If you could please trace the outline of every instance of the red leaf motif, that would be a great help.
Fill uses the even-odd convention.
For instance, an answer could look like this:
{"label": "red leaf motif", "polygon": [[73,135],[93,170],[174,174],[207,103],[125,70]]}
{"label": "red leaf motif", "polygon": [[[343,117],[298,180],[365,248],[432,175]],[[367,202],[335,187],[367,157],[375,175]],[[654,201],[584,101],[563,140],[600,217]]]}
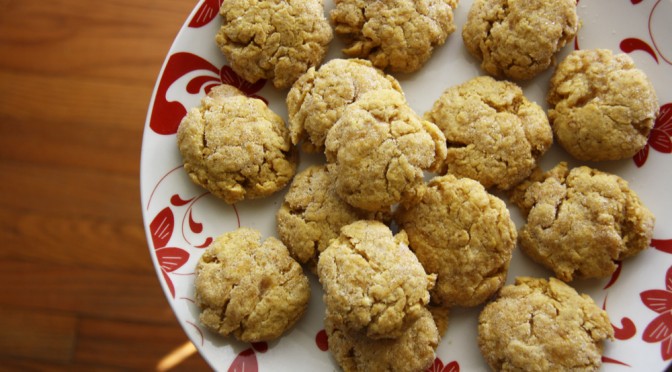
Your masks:
{"label": "red leaf motif", "polygon": [[620,48],[623,52],[627,53],[631,53],[635,51],[643,51],[647,53],[652,56],[657,63],[659,63],[658,58],[652,47],[647,43],[637,38],[627,38],[622,40],[620,44]]}
{"label": "red leaf motif", "polygon": [[212,237],[208,237],[205,241],[205,242],[200,245],[196,245],[195,248],[206,248],[213,242],[213,238]]}
{"label": "red leaf motif", "polygon": [[158,259],[160,267],[167,273],[173,272],[184,265],[188,260],[190,256],[188,252],[182,249],[170,247],[171,248],[161,248],[156,250],[157,259]]}
{"label": "red leaf motif", "polygon": [[195,94],[199,93],[202,87],[207,84],[212,82],[216,82],[218,84],[210,85],[206,86],[206,93],[209,92],[209,87],[215,86],[219,84],[219,80],[215,77],[209,76],[199,76],[194,78],[188,83],[186,88],[187,92],[191,94]]}
{"label": "red leaf motif", "polygon": [[652,239],[651,244],[651,246],[658,250],[663,252],[672,254],[672,240],[662,240]]}
{"label": "red leaf motif", "polygon": [[164,279],[169,289],[172,298],[175,298],[175,290],[174,285],[172,281],[165,271],[162,268],[161,272]]}
{"label": "red leaf motif", "polygon": [[631,0],[631,1],[633,5],[637,5],[637,4],[641,3],[642,0]]}
{"label": "red leaf motif", "polygon": [[198,28],[202,27],[206,25],[216,17],[222,4],[223,0],[205,0],[194,16],[188,26],[192,28]]}
{"label": "red leaf motif", "polygon": [[150,120],[150,127],[155,133],[163,135],[175,134],[180,122],[187,112],[184,106],[178,102],[171,102],[167,101],[166,94],[168,90],[174,82],[191,71],[200,70],[207,70],[217,74],[220,70],[206,60],[194,54],[182,52],[171,55],[160,78],[153,105]]}
{"label": "red leaf motif", "polygon": [[662,342],[661,347],[661,353],[662,359],[666,361],[672,359],[672,338],[668,338]]}
{"label": "red leaf motif", "polygon": [[193,219],[192,210],[190,210],[189,213],[189,224],[191,231],[197,234],[202,232],[203,230],[203,225],[204,224],[197,222]]}
{"label": "red leaf motif", "polygon": [[649,150],[649,146],[648,143],[638,152],[637,152],[633,158],[634,161],[637,166],[638,167],[642,167],[645,163],[648,157]]}
{"label": "red leaf motif", "polygon": [[183,206],[187,204],[193,200],[195,198],[193,198],[186,200],[182,199],[178,194],[174,194],[171,198],[170,201],[172,205],[177,206]]}
{"label": "red leaf motif", "polygon": [[640,297],[643,303],[650,309],[660,314],[664,312],[672,310],[672,293],[664,290],[648,290],[640,293]]}
{"label": "red leaf motif", "polygon": [[618,279],[620,275],[622,268],[622,262],[618,260],[617,264],[617,268],[612,275],[609,281],[605,286],[603,289],[607,289],[611,287]]}
{"label": "red leaf motif", "polygon": [[634,337],[637,331],[634,322],[629,318],[625,317],[621,319],[621,328],[617,327],[612,324],[612,326],[614,329],[614,337],[619,340],[626,340]]}
{"label": "red leaf motif", "polygon": [[427,370],[427,372],[442,372],[444,365],[440,358],[436,357],[438,358],[435,358],[434,362]]}
{"label": "red leaf motif", "polygon": [[601,359],[603,363],[617,364],[629,367],[631,367],[631,366],[625,363],[615,359],[608,357],[604,356],[603,355]]}
{"label": "red leaf motif", "polygon": [[666,288],[667,290],[672,292],[672,266],[667,270],[665,280]]}
{"label": "red leaf motif", "polygon": [[268,352],[268,343],[263,341],[259,341],[261,342],[255,342],[251,344],[254,350],[258,351],[256,352],[265,353],[267,350]]}
{"label": "red leaf motif", "polygon": [[428,368],[426,372],[458,372],[461,370],[457,361],[453,361],[444,366],[444,365],[441,359],[437,357],[434,361],[433,365]]}
{"label": "red leaf motif", "polygon": [[662,153],[672,153],[672,141],[669,136],[661,132],[652,132],[653,135],[649,139],[649,145],[656,150]]}
{"label": "red leaf motif", "polygon": [[672,335],[672,312],[667,312],[657,317],[648,325],[644,331],[642,338],[645,342],[654,343],[660,342],[668,338]]}
{"label": "red leaf motif", "polygon": [[225,84],[231,85],[237,88],[246,94],[246,95],[251,96],[260,91],[264,86],[267,80],[261,79],[254,83],[250,83],[245,80],[235,73],[231,67],[225,64],[220,71],[221,82]]}
{"label": "red leaf motif", "polygon": [[669,136],[672,136],[672,103],[668,103],[661,106],[659,114],[657,118],[654,126],[654,130],[660,131],[664,133]]}
{"label": "red leaf motif", "polygon": [[443,372],[458,372],[461,370],[457,361],[453,361],[444,367],[444,368]]}
{"label": "red leaf motif", "polygon": [[258,364],[255,352],[251,347],[239,353],[232,363],[227,372],[258,372]]}
{"label": "red leaf motif", "polygon": [[166,246],[171,238],[174,227],[174,216],[172,211],[168,206],[158,213],[156,217],[152,221],[149,226],[153,244],[155,250]]}
{"label": "red leaf motif", "polygon": [[321,330],[316,334],[315,341],[318,348],[320,350],[324,352],[328,351],[328,337],[326,332],[323,328],[323,330]]}

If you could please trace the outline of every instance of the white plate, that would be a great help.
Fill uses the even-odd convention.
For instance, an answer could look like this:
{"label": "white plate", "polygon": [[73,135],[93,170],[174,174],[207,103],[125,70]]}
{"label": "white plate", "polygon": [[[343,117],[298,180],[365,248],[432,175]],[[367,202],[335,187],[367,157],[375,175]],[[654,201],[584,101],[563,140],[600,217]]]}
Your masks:
{"label": "white plate", "polygon": [[[180,31],[167,57],[157,82],[148,113],[142,146],[141,175],[142,206],[150,253],[168,300],[185,331],[207,361],[217,370],[245,367],[245,371],[260,370],[333,370],[338,368],[328,352],[322,322],[324,311],[321,288],[311,273],[312,297],[307,314],[288,334],[274,342],[249,345],[215,335],[199,324],[193,289],[194,268],[205,246],[216,236],[241,226],[259,229],[264,236],[275,236],[275,214],[282,201],[284,191],[268,199],[241,202],[231,207],[193,184],[182,169],[175,136],[176,128],[187,109],[196,106],[208,86],[222,82],[238,86],[249,94],[256,94],[267,100],[271,109],[286,119],[285,91],[278,91],[269,84],[244,84],[229,68],[213,40],[221,22],[216,13],[221,0],[200,0]],[[566,47],[558,58],[562,58],[573,48],[609,48],[616,52],[627,52],[653,81],[662,109],[644,155],[622,161],[588,164],[596,168],[618,174],[626,179],[657,217],[652,247],[624,263],[611,279],[576,282],[572,283],[579,291],[590,294],[609,314],[616,331],[616,340],[605,344],[603,370],[663,370],[672,358],[672,166],[672,29],[668,23],[672,16],[672,0],[580,0],[577,11],[583,24],[575,43]],[[397,76],[411,106],[420,114],[428,110],[445,89],[481,74],[478,64],[466,52],[461,39],[460,31],[472,1],[462,0],[455,12],[456,30],[417,74]],[[466,371],[487,370],[476,344],[476,328],[479,309],[455,309],[451,315],[449,330],[439,345],[434,370]],[[507,282],[519,275],[547,277],[551,274],[515,251]],[[544,99],[551,70],[523,85],[526,96],[546,108]],[[541,161],[542,168],[549,169],[561,159],[578,165],[555,145]],[[336,36],[327,59],[342,57],[340,40]],[[522,226],[522,218],[513,206],[510,211],[517,225]],[[303,156],[300,169],[320,159]],[[326,0],[327,10],[333,7],[332,0]]]}

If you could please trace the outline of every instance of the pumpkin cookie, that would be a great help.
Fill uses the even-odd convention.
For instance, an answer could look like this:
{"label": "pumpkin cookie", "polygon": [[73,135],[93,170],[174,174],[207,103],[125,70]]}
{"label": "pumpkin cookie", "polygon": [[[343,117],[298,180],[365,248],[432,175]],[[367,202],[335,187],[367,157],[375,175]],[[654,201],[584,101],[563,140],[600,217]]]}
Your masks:
{"label": "pumpkin cookie", "polygon": [[494,186],[501,189],[508,189],[528,177],[536,166],[538,160],[552,144],[553,134],[546,115],[540,106],[528,100],[520,87],[510,82],[496,80],[490,77],[482,76],[470,80],[460,85],[447,89],[434,104],[432,109],[425,114],[425,119],[435,123],[443,132],[448,143],[448,151],[446,160],[440,172],[478,180],[487,188]]}
{"label": "pumpkin cookie", "polygon": [[191,110],[182,120],[177,132],[177,142],[183,158],[184,168],[193,182],[205,188],[213,194],[228,203],[234,203],[241,200],[264,197],[272,194],[287,185],[296,172],[298,153],[289,140],[289,133],[282,118],[270,110],[264,102],[258,99],[250,98],[231,86],[222,85],[212,89],[202,100],[200,106]]}
{"label": "pumpkin cookie", "polygon": [[334,59],[323,65],[318,69],[313,67],[305,74],[300,77],[290,90],[286,98],[289,120],[290,137],[295,145],[304,140],[303,149],[309,152],[320,152],[324,150],[324,142],[328,131],[340,117],[347,106],[355,101],[363,94],[371,90],[384,89],[392,89],[402,92],[401,88],[396,79],[373,67],[369,61],[358,59]]}
{"label": "pumpkin cookie", "polygon": [[659,111],[658,100],[652,84],[643,71],[636,68],[631,58],[625,54],[614,55],[610,50],[601,49],[575,51],[559,64],[551,80],[549,92],[547,98],[550,107],[548,115],[558,142],[573,156],[579,160],[588,161],[616,160],[632,157],[645,146]]}
{"label": "pumpkin cookie", "polygon": [[329,349],[332,354],[344,372],[364,371],[371,372],[406,371],[425,371],[431,366],[435,359],[435,351],[438,345],[440,337],[431,315],[427,309],[423,308],[418,319],[406,323],[401,334],[398,338],[372,340],[362,331],[353,331],[346,328],[328,316],[325,320],[325,328],[328,338]]}
{"label": "pumpkin cookie", "polygon": [[404,324],[418,318],[427,311],[425,307],[429,301],[429,290],[434,284],[435,276],[426,274],[422,266],[408,246],[407,236],[403,231],[394,236],[389,228],[380,222],[363,220],[343,227],[340,236],[329,245],[320,255],[317,268],[318,277],[324,289],[324,299],[328,315],[337,327],[355,331],[362,331],[369,339],[396,338],[403,334]]}
{"label": "pumpkin cookie", "polygon": [[304,73],[311,67],[319,65],[325,56],[330,42],[333,37],[332,30],[324,14],[323,0],[285,1],[253,0],[227,0],[222,3],[220,10],[223,23],[216,37],[217,44],[235,72],[249,82],[253,83],[261,79],[272,79],[275,88],[288,88]]}
{"label": "pumpkin cookie", "polygon": [[335,0],[336,7],[331,11],[330,16],[336,33],[347,39],[348,45],[343,51],[348,57],[368,58],[376,67],[394,72],[413,72],[419,69],[431,56],[434,47],[443,44],[447,38],[455,29],[452,10],[457,6],[457,0],[397,0],[383,1],[361,0]]}
{"label": "pumpkin cookie", "polygon": [[376,90],[364,94],[354,103],[348,106],[341,117],[327,134],[325,154],[328,162],[329,172],[335,175],[336,190],[339,196],[353,206],[370,211],[385,211],[398,202],[412,202],[420,197],[419,191],[423,183],[423,170],[435,171],[440,167],[446,154],[445,137],[435,125],[420,118],[407,104],[402,94],[394,90]]}
{"label": "pumpkin cookie", "polygon": [[249,342],[268,341],[278,338],[298,321],[307,308],[310,295],[309,282],[300,265],[291,258],[285,246],[278,240],[272,237],[261,243],[259,232],[246,228],[240,228],[234,231],[220,235],[205,251],[197,264],[195,283],[196,302],[201,310],[200,321],[208,327],[225,336],[231,334],[241,341]]}
{"label": "pumpkin cookie", "polygon": [[600,367],[604,339],[613,338],[614,332],[606,312],[598,307],[592,299],[586,295],[579,295],[573,288],[554,278],[547,280],[522,277],[516,279],[515,285],[508,285],[501,289],[499,298],[485,307],[479,316],[478,339],[480,349],[487,363],[495,371],[597,371]]}
{"label": "pumpkin cookie", "polygon": [[395,221],[408,235],[410,246],[428,273],[437,274],[437,283],[431,292],[432,302],[445,307],[458,306],[476,306],[485,301],[499,290],[505,282],[509,265],[516,242],[516,228],[503,201],[487,192],[478,182],[467,178],[459,179],[451,175],[433,178],[428,184],[422,200],[415,204],[407,206],[401,205],[395,213]]}
{"label": "pumpkin cookie", "polygon": [[546,173],[539,171],[513,191],[511,200],[520,207],[528,222],[519,230],[519,241],[522,251],[536,261],[554,271],[558,278],[567,281],[577,278],[601,278],[610,276],[617,268],[616,262],[636,254],[649,246],[653,231],[655,219],[653,215],[641,202],[636,193],[629,188],[627,182],[618,176],[583,166],[569,170],[564,161]]}
{"label": "pumpkin cookie", "polygon": [[362,211],[351,206],[341,199],[336,193],[332,177],[328,174],[326,166],[312,166],[296,175],[276,216],[278,233],[280,238],[287,246],[293,257],[302,264],[307,263],[311,269],[315,268],[319,254],[326,249],[331,240],[337,238],[342,227],[362,219],[382,219],[383,215],[375,213]]}
{"label": "pumpkin cookie", "polygon": [[579,27],[579,23],[576,11],[576,0],[476,0],[472,5],[462,32],[463,41],[468,51],[482,62],[481,67],[489,74],[496,77],[507,77],[513,79],[530,79],[551,66],[554,62],[556,53],[575,37]]}

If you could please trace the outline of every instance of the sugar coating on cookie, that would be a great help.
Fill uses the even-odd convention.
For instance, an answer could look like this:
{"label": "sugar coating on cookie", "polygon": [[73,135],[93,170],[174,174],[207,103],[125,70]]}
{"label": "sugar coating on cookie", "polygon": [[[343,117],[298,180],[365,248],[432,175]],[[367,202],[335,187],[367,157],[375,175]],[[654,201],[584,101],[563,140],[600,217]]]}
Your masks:
{"label": "sugar coating on cookie", "polygon": [[340,117],[347,106],[355,101],[363,94],[369,91],[381,89],[393,89],[401,92],[402,90],[397,80],[393,77],[372,66],[368,60],[356,59],[335,59],[326,63],[317,69],[313,67],[300,77],[287,94],[288,121],[292,143],[297,144],[304,139],[303,149],[312,152],[324,151],[324,143],[328,131]]}
{"label": "sugar coating on cookie", "polygon": [[403,231],[393,236],[392,231],[380,221],[362,220],[341,228],[341,234],[320,254],[317,269],[319,280],[323,287],[327,314],[341,327],[355,331],[363,330],[367,337],[376,339],[385,338],[397,338],[403,333],[404,323],[416,319],[423,314],[430,298],[429,290],[434,284],[435,276],[426,274],[422,266],[408,246],[407,236]]}
{"label": "sugar coating on cookie", "polygon": [[524,96],[521,88],[512,82],[499,81],[487,76],[474,78],[464,83],[447,89],[425,115],[425,119],[435,123],[442,131],[448,143],[448,152],[441,173],[448,173],[477,180],[487,188],[494,186],[500,189],[508,189],[528,177],[536,166],[538,159],[552,146],[553,134],[546,115],[541,107]]}
{"label": "sugar coating on cookie", "polygon": [[365,371],[376,372],[399,371],[415,371],[419,372],[427,370],[435,360],[435,353],[440,337],[431,315],[428,310],[423,308],[422,313],[419,318],[404,325],[403,331],[398,338],[373,340],[368,337],[361,331],[353,331],[343,327],[340,323],[327,316],[325,320],[325,328],[328,338],[329,349],[337,362],[344,372]]}
{"label": "sugar coating on cookie", "polygon": [[384,218],[382,214],[362,211],[351,206],[340,198],[336,193],[332,176],[327,171],[326,166],[312,166],[296,175],[285,197],[282,205],[276,215],[278,236],[287,246],[293,257],[302,264],[307,264],[314,269],[320,252],[324,251],[331,240],[337,238],[342,227],[362,219],[373,219]]}
{"label": "sugar coating on cookie", "polygon": [[569,282],[575,278],[601,278],[610,276],[617,268],[617,262],[637,254],[649,246],[655,222],[654,216],[642,203],[636,194],[621,177],[584,166],[570,169],[564,161],[546,173],[539,171],[512,191],[511,201],[519,206],[527,219],[526,224],[518,231],[521,250],[534,260],[554,271],[557,277]]}
{"label": "sugar coating on cookie", "polygon": [[278,338],[298,321],[307,309],[310,293],[309,282],[300,265],[290,257],[288,250],[278,239],[270,237],[261,243],[260,232],[247,228],[240,228],[234,231],[221,235],[205,250],[196,267],[195,288],[195,300],[201,311],[199,320],[209,328],[225,336],[232,335],[239,340],[247,342],[269,341]]}
{"label": "sugar coating on cookie", "polygon": [[479,316],[478,335],[479,347],[488,365],[495,371],[557,371],[568,370],[597,371],[600,367],[604,339],[613,338],[614,332],[607,314],[587,295],[579,295],[574,289],[563,282],[554,278],[549,280],[524,277],[516,278],[515,284],[505,286],[501,291],[498,299],[486,305]]}
{"label": "sugar coating on cookie", "polygon": [[636,68],[631,57],[623,53],[614,55],[610,50],[604,49],[575,50],[558,65],[551,79],[547,100],[550,106],[548,115],[558,142],[573,156],[579,160],[590,161],[616,160],[632,157],[645,146],[659,111],[658,100],[652,84],[644,72]]}
{"label": "sugar coating on cookie", "polygon": [[244,199],[251,199],[269,196],[287,185],[296,172],[298,152],[289,139],[289,132],[282,118],[269,109],[263,101],[246,96],[236,89],[227,85],[222,85],[212,89],[202,100],[199,107],[191,109],[181,122],[177,132],[177,140],[185,169],[192,181],[231,204]]}
{"label": "sugar coating on cookie", "polygon": [[390,206],[400,202],[412,202],[420,197],[419,192],[423,183],[423,170],[435,171],[440,167],[446,155],[446,146],[444,134],[432,123],[423,120],[408,106],[403,95],[395,90],[376,90],[364,94],[354,103],[348,106],[341,117],[327,134],[325,149],[329,172],[336,175],[336,189],[339,196],[353,206],[370,211],[388,210]]}
{"label": "sugar coating on cookie", "polygon": [[428,184],[422,200],[415,204],[407,206],[400,205],[395,214],[395,221],[408,235],[410,246],[428,273],[437,274],[437,282],[431,293],[432,302],[444,306],[475,306],[481,304],[498,291],[504,284],[517,237],[516,228],[503,201],[487,192],[482,185],[471,179],[448,175],[433,178]]}
{"label": "sugar coating on cookie", "polygon": [[336,7],[329,13],[336,33],[347,39],[348,45],[343,51],[348,57],[368,58],[376,67],[394,72],[413,72],[419,69],[431,56],[435,46],[442,45],[455,28],[453,21],[453,9],[457,6],[458,0],[397,0],[383,1],[361,0],[335,0]]}
{"label": "sugar coating on cookie", "polygon": [[507,77],[513,79],[530,79],[551,66],[554,62],[556,53],[575,37],[579,27],[579,22],[576,10],[576,0],[476,0],[469,11],[467,20],[462,31],[463,41],[468,51],[482,62],[481,67],[489,74],[496,77]]}
{"label": "sugar coating on cookie", "polygon": [[304,73],[311,67],[319,65],[325,57],[329,44],[333,37],[332,29],[324,14],[323,0],[294,0],[286,1],[264,0],[228,0],[222,2],[220,13],[223,23],[216,37],[216,42],[234,71],[246,80],[253,83],[261,79],[271,79],[276,88],[288,88]]}

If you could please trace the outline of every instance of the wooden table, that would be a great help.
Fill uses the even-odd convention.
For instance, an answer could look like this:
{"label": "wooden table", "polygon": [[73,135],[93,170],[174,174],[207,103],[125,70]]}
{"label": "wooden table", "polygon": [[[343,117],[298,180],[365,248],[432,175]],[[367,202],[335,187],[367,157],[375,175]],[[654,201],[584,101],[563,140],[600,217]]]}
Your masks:
{"label": "wooden table", "polygon": [[[0,257],[0,366],[4,369],[129,369],[154,370],[161,359],[177,348],[190,351],[187,338],[179,326],[162,291],[150,259],[143,228],[139,192],[139,162],[145,118],[154,83],[172,41],[197,1],[193,0],[0,0]],[[209,369],[198,354],[193,354],[175,367],[184,370]]]}

